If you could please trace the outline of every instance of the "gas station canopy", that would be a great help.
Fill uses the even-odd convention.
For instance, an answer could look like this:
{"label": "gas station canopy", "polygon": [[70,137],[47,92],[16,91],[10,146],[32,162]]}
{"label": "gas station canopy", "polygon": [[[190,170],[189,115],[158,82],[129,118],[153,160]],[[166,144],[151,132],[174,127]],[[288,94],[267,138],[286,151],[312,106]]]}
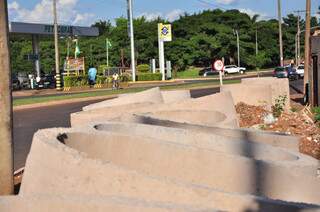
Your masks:
{"label": "gas station canopy", "polygon": [[[49,24],[39,24],[29,23],[15,22],[11,22],[9,26],[10,28],[10,33],[19,34],[43,35],[53,35],[54,30],[54,26]],[[87,37],[93,36],[91,37],[99,36],[99,32],[98,28],[94,27],[69,26],[67,25],[59,25],[58,28],[58,32],[60,36],[89,36]]]}

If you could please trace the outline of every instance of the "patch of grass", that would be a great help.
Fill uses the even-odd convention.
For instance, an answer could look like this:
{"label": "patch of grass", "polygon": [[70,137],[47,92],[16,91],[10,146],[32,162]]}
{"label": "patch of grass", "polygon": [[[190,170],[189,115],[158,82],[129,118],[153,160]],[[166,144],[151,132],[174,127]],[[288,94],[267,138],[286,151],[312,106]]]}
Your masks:
{"label": "patch of grass", "polygon": [[[36,97],[16,99],[13,102],[13,106],[17,106],[34,104],[39,103],[46,103],[70,99],[76,99],[101,96],[106,96],[119,94],[130,93],[140,92],[148,89],[150,88],[126,88],[128,89],[114,90],[110,90],[96,91],[74,94],[67,94],[56,96]],[[163,86],[162,85],[161,90],[169,90],[186,89],[190,89],[215,86],[219,85],[219,81],[217,80],[212,80],[214,81],[206,82],[190,83],[186,84],[176,85],[169,85]],[[224,84],[230,84],[239,83],[242,81],[240,80],[226,80],[225,79]]]}
{"label": "patch of grass", "polygon": [[180,79],[194,78],[198,78],[200,77],[199,75],[199,71],[202,69],[198,68],[190,68],[190,69],[183,71],[177,72],[177,78]]}

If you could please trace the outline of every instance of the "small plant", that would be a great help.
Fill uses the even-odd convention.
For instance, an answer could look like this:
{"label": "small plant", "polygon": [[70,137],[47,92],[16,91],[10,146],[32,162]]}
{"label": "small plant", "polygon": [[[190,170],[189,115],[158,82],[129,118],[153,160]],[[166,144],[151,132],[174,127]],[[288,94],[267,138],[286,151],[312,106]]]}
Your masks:
{"label": "small plant", "polygon": [[150,70],[150,66],[147,64],[142,64],[137,66],[138,72],[145,73],[149,72]]}
{"label": "small plant", "polygon": [[312,112],[314,113],[314,117],[316,122],[320,122],[320,107],[317,107],[313,108]]}
{"label": "small plant", "polygon": [[275,105],[272,106],[272,111],[274,116],[276,117],[280,117],[281,115],[284,111],[286,103],[288,97],[285,95],[281,96],[279,96],[275,101]]}

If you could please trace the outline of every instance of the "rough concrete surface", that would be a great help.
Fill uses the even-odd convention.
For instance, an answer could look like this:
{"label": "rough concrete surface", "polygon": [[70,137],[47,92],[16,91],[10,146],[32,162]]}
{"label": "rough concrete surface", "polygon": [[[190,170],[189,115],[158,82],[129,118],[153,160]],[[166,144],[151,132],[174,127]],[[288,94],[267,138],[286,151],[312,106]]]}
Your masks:
{"label": "rough concrete surface", "polygon": [[[237,115],[233,104],[241,99],[257,103],[260,98],[273,102],[280,95],[286,94],[287,81],[270,78],[244,81],[243,85],[226,87],[229,91],[192,100],[187,92],[162,92],[157,88],[135,94],[121,95],[119,98],[85,107],[84,111],[71,115],[72,129],[50,129],[38,131],[34,136],[30,153],[28,157],[19,195],[15,197],[0,197],[0,211],[174,211],[316,211],[320,209],[320,190],[319,161],[298,152],[298,138],[278,133],[270,133],[246,129],[239,129]],[[236,90],[242,88],[248,94],[253,87],[260,89],[260,93],[247,98]],[[265,88],[273,91],[261,94]]]}
{"label": "rough concrete surface", "polygon": [[85,125],[91,122],[112,120],[125,114],[145,113],[149,113],[150,116],[154,116],[161,115],[173,121],[184,121],[188,123],[194,122],[199,123],[207,124],[210,126],[215,126],[215,125],[233,128],[238,126],[238,122],[233,100],[230,92],[225,92],[196,99],[189,99],[168,104],[153,104],[149,102],[130,104],[122,105],[114,107],[109,107],[101,108],[90,111],[83,111],[71,115],[71,127]]}
{"label": "rough concrete surface", "polygon": [[[284,208],[299,207],[307,208],[315,206],[273,201],[245,194],[243,195],[237,194],[236,190],[251,190],[250,185],[253,181],[249,182],[253,176],[248,177],[250,169],[241,166],[233,170],[228,167],[230,173],[242,174],[219,179],[220,182],[214,182],[218,176],[213,176],[221,169],[214,168],[211,162],[216,164],[220,161],[220,166],[228,166],[228,162],[223,162],[228,156],[218,159],[223,155],[217,152],[204,150],[183,145],[154,139],[119,135],[87,129],[85,134],[84,128],[76,130],[61,129],[43,130],[36,134],[29,158],[28,158],[25,175],[23,180],[20,196],[25,197],[48,194],[58,196],[63,195],[81,194],[87,196],[103,196],[110,195],[141,199],[160,202],[169,202],[203,208],[215,208],[220,210],[239,211],[261,208],[271,208],[275,211],[280,211]],[[214,188],[222,181],[233,184],[228,188],[234,187],[234,192],[223,192],[224,190]],[[188,158],[182,159],[182,152],[188,153],[191,160],[194,151],[200,158],[191,162]],[[205,169],[217,170],[207,172],[207,176],[202,176]],[[243,181],[229,179],[238,178],[243,175]],[[214,162],[209,160],[213,157],[219,161]],[[207,159],[206,163],[203,163],[204,154]],[[154,147],[159,149],[156,154]],[[178,161],[179,167],[174,166]],[[191,170],[189,166],[194,166]]]}
{"label": "rough concrete surface", "polygon": [[105,101],[87,106],[82,109],[85,111],[93,110],[106,107],[112,107],[129,104],[136,103],[150,102],[153,103],[164,103],[163,98],[159,88],[157,87],[158,88],[154,88],[144,91],[129,95],[125,95],[115,99]]}
{"label": "rough concrete surface", "polygon": [[299,152],[299,138],[297,137],[281,133],[268,132],[250,129],[229,128],[213,127],[178,122],[160,119],[153,118],[149,116],[145,115],[129,114],[125,114],[114,121],[119,121],[129,123],[144,124],[161,126],[192,130],[216,135],[225,136],[235,140],[246,140],[252,142],[268,144],[277,147],[289,149],[294,151]]}
{"label": "rough concrete surface", "polygon": [[279,96],[285,96],[287,97],[285,106],[286,108],[286,110],[290,110],[290,95],[289,80],[286,78],[278,78],[270,77],[267,77],[263,78],[251,78],[243,79],[241,80],[241,84],[250,85],[267,85],[271,86],[272,96],[272,100],[273,104],[275,104],[277,98],[278,100]]}
{"label": "rough concrete surface", "polygon": [[169,103],[178,102],[184,100],[190,99],[191,97],[190,91],[188,90],[178,90],[174,91],[161,91],[162,96],[164,100],[164,103]]}
{"label": "rough concrete surface", "polygon": [[241,84],[232,84],[228,85],[224,85],[220,87],[220,91],[223,92],[231,92],[235,104],[242,102],[250,105],[261,106],[268,106],[268,109],[271,109],[271,105],[273,104],[272,99],[273,98],[271,89],[271,85],[261,85]]}

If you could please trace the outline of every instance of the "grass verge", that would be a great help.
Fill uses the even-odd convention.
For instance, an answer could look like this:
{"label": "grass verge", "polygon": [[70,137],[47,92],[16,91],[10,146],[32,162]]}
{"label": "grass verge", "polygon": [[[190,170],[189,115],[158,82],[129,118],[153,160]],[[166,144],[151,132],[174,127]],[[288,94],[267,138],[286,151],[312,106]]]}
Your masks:
{"label": "grass verge", "polygon": [[[17,106],[34,104],[39,103],[47,103],[57,101],[73,99],[76,99],[92,97],[104,96],[120,94],[129,93],[133,93],[143,91],[149,89],[149,87],[147,88],[130,88],[118,90],[110,90],[96,91],[74,94],[68,94],[55,96],[37,97],[30,97],[26,98],[16,99],[13,102],[13,106]],[[169,85],[163,86],[162,85],[161,90],[167,90],[188,89],[194,89],[204,87],[208,87],[215,86],[219,85],[219,80],[214,80],[216,81],[204,82],[192,83],[177,85]],[[223,83],[228,84],[240,83],[240,80],[227,80]]]}

